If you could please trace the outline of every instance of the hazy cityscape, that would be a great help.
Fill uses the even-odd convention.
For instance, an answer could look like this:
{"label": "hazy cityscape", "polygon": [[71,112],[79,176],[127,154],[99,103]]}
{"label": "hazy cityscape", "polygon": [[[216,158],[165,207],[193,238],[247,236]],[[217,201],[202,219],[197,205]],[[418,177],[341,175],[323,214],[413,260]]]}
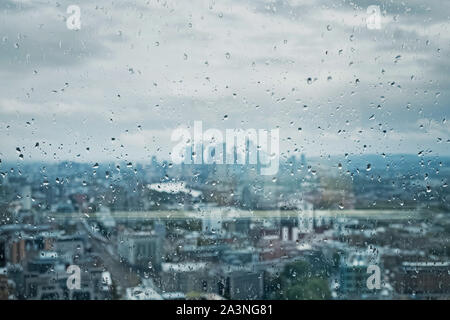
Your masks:
{"label": "hazy cityscape", "polygon": [[[0,295],[2,299],[209,299],[450,299],[450,223],[447,182],[450,172],[447,158],[443,162],[421,156],[363,157],[346,158],[341,162],[311,159],[299,154],[286,160],[275,177],[258,176],[253,168],[243,165],[220,166],[188,165],[177,166],[153,158],[149,164],[118,163],[112,164],[101,163],[85,164],[75,162],[2,164],[0,247]],[[369,265],[380,266],[382,287],[370,290],[366,285]],[[78,265],[81,270],[81,289],[68,290],[69,265]]]}

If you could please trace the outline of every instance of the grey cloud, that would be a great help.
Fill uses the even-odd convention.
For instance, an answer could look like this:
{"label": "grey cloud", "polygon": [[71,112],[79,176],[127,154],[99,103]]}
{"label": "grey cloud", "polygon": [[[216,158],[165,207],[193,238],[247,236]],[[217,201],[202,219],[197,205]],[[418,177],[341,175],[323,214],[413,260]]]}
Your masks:
{"label": "grey cloud", "polygon": [[2,72],[16,73],[22,71],[27,71],[48,67],[63,67],[76,65],[88,61],[91,57],[100,58],[106,58],[109,51],[102,43],[118,38],[111,35],[98,35],[97,26],[87,24],[77,31],[69,30],[66,26],[65,18],[69,15],[65,11],[67,7],[60,5],[56,7],[47,3],[39,2],[27,2],[23,5],[8,5],[9,9],[0,23],[2,42],[0,46],[0,64]]}
{"label": "grey cloud", "polygon": [[[128,150],[128,145],[111,144],[110,138],[137,132],[138,124],[147,132],[146,149],[135,147],[129,156],[145,157],[156,147],[168,147],[167,141],[151,137],[166,134],[179,125],[192,125],[194,120],[203,120],[206,127],[227,128],[270,128],[280,126],[286,152],[303,145],[307,152],[360,152],[364,143],[396,151],[399,139],[413,132],[418,145],[435,143],[435,136],[417,133],[417,120],[424,118],[439,122],[448,115],[449,83],[446,77],[449,45],[441,47],[440,59],[436,53],[438,35],[423,36],[424,21],[443,22],[450,11],[448,5],[431,2],[410,1],[404,6],[396,2],[380,1],[388,16],[399,14],[399,19],[376,31],[366,29],[364,25],[355,27],[337,19],[331,23],[323,14],[324,10],[332,10],[338,15],[364,15],[365,9],[373,1],[246,1],[218,2],[211,8],[200,1],[189,3],[139,2],[81,1],[83,28],[77,32],[66,30],[64,19],[67,0],[57,7],[52,3],[28,2],[21,7],[9,2],[1,2],[8,14],[1,23],[0,37],[7,36],[9,40],[0,44],[0,69],[4,76],[0,82],[3,89],[0,101],[17,101],[30,105],[49,105],[52,112],[43,114],[29,112],[1,113],[0,136],[16,137],[14,143],[1,139],[0,146],[6,156],[16,157],[14,147],[15,142],[32,146],[36,139],[52,141],[53,146],[64,144],[64,148],[57,150],[58,157],[72,158],[77,152],[86,157],[119,157]],[[397,151],[410,151],[417,147],[404,144]],[[31,118],[36,118],[32,130],[23,124]],[[74,108],[71,112],[59,112],[58,105]],[[394,62],[396,55],[403,55],[398,64]],[[318,79],[307,85],[307,77]],[[84,150],[86,146],[92,147],[88,156]],[[360,137],[361,143],[352,140],[354,136]],[[232,54],[230,60],[225,57],[226,51]],[[408,78],[413,74],[417,74],[415,81]],[[332,31],[327,30],[327,24],[332,24]],[[434,95],[438,90],[441,94],[438,99]],[[61,91],[67,81],[68,87]]]}

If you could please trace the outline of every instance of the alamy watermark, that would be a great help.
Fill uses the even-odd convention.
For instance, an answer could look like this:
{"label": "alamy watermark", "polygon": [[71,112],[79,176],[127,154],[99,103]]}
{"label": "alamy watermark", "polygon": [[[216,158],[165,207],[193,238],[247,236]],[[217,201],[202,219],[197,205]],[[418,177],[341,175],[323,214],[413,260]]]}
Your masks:
{"label": "alamy watermark", "polygon": [[172,142],[179,141],[172,150],[171,155],[173,164],[204,164],[231,165],[235,164],[242,165],[256,165],[259,173],[263,175],[274,175],[278,172],[279,166],[279,129],[226,129],[224,135],[222,130],[211,128],[203,132],[203,125],[202,121],[194,121],[193,134],[187,128],[178,128],[173,131],[171,137]]}
{"label": "alamy watermark", "polygon": [[376,5],[372,5],[368,6],[367,11],[366,11],[368,16],[366,20],[367,28],[371,30],[377,29],[381,29],[381,13],[380,6]]}
{"label": "alamy watermark", "polygon": [[77,5],[71,5],[67,7],[66,13],[71,15],[66,19],[66,25],[69,30],[80,30],[81,28],[81,10],[79,6]]}
{"label": "alamy watermark", "polygon": [[378,290],[381,289],[381,270],[379,266],[375,265],[369,265],[367,269],[367,274],[371,274],[368,278],[366,282],[366,285],[369,290],[374,290],[374,289]]}
{"label": "alamy watermark", "polygon": [[79,266],[75,265],[71,265],[67,268],[66,272],[71,275],[69,275],[66,282],[67,288],[70,290],[80,290],[81,288],[81,270]]}

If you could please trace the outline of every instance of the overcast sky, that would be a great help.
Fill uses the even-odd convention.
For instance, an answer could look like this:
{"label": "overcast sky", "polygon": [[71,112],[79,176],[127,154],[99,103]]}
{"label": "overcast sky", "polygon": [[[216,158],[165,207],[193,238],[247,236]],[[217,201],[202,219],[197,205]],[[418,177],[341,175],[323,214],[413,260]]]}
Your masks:
{"label": "overcast sky", "polygon": [[[192,126],[195,120],[202,120],[204,128],[280,129],[283,156],[303,152],[308,156],[319,155],[417,153],[423,150],[434,155],[450,155],[450,58],[450,2],[437,0],[421,1],[342,1],[320,0],[252,1],[196,0],[88,1],[0,0],[0,159],[4,161],[19,160],[18,146],[25,160],[126,161],[147,161],[153,155],[166,159],[174,144],[170,140],[171,131],[180,126]],[[381,30],[368,30],[366,23],[368,5],[380,5],[382,13]],[[81,30],[69,30],[66,25],[68,5],[78,5],[81,9]]]}

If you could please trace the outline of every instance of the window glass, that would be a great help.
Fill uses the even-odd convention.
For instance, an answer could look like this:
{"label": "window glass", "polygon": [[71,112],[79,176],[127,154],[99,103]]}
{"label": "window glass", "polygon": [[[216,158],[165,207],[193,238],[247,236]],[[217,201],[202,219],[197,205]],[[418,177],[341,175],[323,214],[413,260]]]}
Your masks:
{"label": "window glass", "polygon": [[450,69],[449,1],[283,0],[153,0],[109,1],[61,0],[57,1],[1,0],[0,5],[0,299],[131,300],[201,300],[420,299],[450,299],[450,213],[448,180],[450,176],[450,83],[448,77]]}

